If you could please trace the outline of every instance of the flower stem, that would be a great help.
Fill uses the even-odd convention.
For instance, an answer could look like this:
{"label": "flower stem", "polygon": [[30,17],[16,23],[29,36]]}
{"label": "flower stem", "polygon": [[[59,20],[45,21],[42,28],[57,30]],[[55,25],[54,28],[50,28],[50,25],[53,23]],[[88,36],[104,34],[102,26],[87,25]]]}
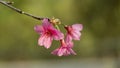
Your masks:
{"label": "flower stem", "polygon": [[58,25],[55,25],[55,26],[60,32],[60,29]]}
{"label": "flower stem", "polygon": [[0,3],[15,11],[21,14],[23,14],[27,16],[31,17],[38,20],[42,20],[45,19],[37,16],[35,16],[33,15],[25,12],[17,8],[16,8],[9,3],[8,3],[5,1],[0,0]]}

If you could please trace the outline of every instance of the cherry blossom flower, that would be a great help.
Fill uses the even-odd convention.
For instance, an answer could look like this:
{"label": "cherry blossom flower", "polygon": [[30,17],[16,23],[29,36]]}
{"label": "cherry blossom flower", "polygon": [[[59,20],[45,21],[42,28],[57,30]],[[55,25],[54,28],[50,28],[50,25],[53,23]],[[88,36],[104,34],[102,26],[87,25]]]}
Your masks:
{"label": "cherry blossom flower", "polygon": [[64,38],[63,32],[62,34],[59,30],[58,30],[55,28],[54,27],[50,22],[49,19],[45,18],[42,20],[42,25],[38,25],[34,27],[34,30],[41,35],[39,39],[38,40],[38,44],[41,46],[43,46],[48,49],[49,47],[50,49],[50,47],[54,38],[54,40],[59,40]]}
{"label": "cherry blossom flower", "polygon": [[71,42],[72,39],[76,40],[80,40],[81,33],[79,32],[82,31],[83,27],[82,24],[75,24],[71,26],[65,26],[65,27],[67,31],[66,38],[66,42]]}
{"label": "cherry blossom flower", "polygon": [[51,54],[61,56],[67,56],[72,54],[75,55],[77,54],[73,51],[71,46],[73,46],[73,44],[72,43],[68,43],[63,40],[60,40],[61,46],[53,51],[52,53],[51,51]]}
{"label": "cherry blossom flower", "polygon": [[63,39],[64,37],[63,33],[59,31],[58,27],[59,28],[58,26],[57,30],[54,26],[58,25],[56,24],[61,24],[59,23],[55,23],[57,22],[53,20],[55,19],[52,20],[45,18],[42,20],[42,25],[38,25],[34,27],[34,29],[39,35],[40,33],[40,36],[38,40],[38,44],[41,46],[43,46],[48,49],[48,47],[49,49],[51,45],[53,40],[57,40],[60,41],[60,47],[51,52],[51,54],[61,56],[76,55],[76,54],[72,48],[73,48],[73,44],[72,39],[75,40],[80,40],[81,33],[79,32],[82,31],[83,27],[82,24],[75,24],[71,26],[65,26],[65,28],[67,31],[66,37],[65,40]]}

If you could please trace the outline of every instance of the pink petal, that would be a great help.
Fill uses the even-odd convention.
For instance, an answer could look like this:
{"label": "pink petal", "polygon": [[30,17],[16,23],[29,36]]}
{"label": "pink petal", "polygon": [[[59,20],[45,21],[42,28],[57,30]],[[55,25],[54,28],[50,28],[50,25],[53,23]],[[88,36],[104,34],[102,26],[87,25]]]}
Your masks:
{"label": "pink petal", "polygon": [[75,40],[80,40],[81,33],[78,31],[73,31],[71,34],[72,38]]}
{"label": "pink petal", "polygon": [[45,45],[44,44],[45,35],[41,35],[39,39],[38,40],[38,44],[41,46]]}
{"label": "pink petal", "polygon": [[61,47],[56,49],[50,54],[61,56],[67,56],[71,54],[76,55],[76,53],[70,48],[72,47],[62,47],[64,46]]}
{"label": "pink petal", "polygon": [[40,25],[38,25],[34,27],[34,29],[37,33],[41,33],[40,34],[44,32],[44,30],[42,26]]}
{"label": "pink petal", "polygon": [[55,40],[59,40],[64,38],[64,34],[58,30],[54,28],[50,28],[50,32],[51,32],[53,37],[54,37]]}
{"label": "pink petal", "polygon": [[72,41],[68,42],[66,42],[67,46],[67,47],[72,48],[74,45]]}
{"label": "pink petal", "polygon": [[81,24],[76,24],[72,25],[72,27],[74,30],[81,31],[83,29],[83,25]]}
{"label": "pink petal", "polygon": [[66,56],[67,56],[71,53],[67,50],[66,50],[63,55]]}
{"label": "pink petal", "polygon": [[61,47],[58,51],[57,55],[60,56],[64,55],[63,54],[63,49]]}
{"label": "pink petal", "polygon": [[53,28],[53,26],[50,22],[49,19],[45,18],[42,20],[42,25],[44,28],[45,29],[49,28]]}
{"label": "pink petal", "polygon": [[57,55],[59,48],[55,49],[55,50],[51,52],[51,54],[56,55]]}
{"label": "pink petal", "polygon": [[52,43],[53,38],[49,36],[50,37],[45,36],[47,37],[44,39],[44,44],[45,48],[48,48],[46,49],[50,48],[50,47]]}
{"label": "pink petal", "polygon": [[71,54],[76,55],[76,54],[70,47],[69,51]]}
{"label": "pink petal", "polygon": [[67,33],[66,37],[65,42],[71,42],[72,40],[72,39],[71,35]]}
{"label": "pink petal", "polygon": [[59,32],[55,32],[57,33],[53,35],[53,36],[55,40],[59,40],[64,38],[64,34],[58,31]]}
{"label": "pink petal", "polygon": [[42,34],[38,41],[38,44],[41,46],[43,46],[48,49],[48,47],[49,49],[52,43],[53,38],[49,36],[46,35],[48,34],[44,34],[43,36]]}

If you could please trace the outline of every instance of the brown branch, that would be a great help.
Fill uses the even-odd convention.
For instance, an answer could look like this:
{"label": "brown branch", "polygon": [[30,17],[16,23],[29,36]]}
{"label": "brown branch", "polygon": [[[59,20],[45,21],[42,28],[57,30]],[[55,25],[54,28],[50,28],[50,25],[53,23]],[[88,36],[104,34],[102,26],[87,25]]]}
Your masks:
{"label": "brown branch", "polygon": [[38,17],[31,14],[25,12],[17,8],[16,8],[10,4],[13,4],[13,2],[8,2],[0,0],[0,3],[15,11],[21,14],[23,14],[33,18],[39,20],[43,20],[45,18]]}

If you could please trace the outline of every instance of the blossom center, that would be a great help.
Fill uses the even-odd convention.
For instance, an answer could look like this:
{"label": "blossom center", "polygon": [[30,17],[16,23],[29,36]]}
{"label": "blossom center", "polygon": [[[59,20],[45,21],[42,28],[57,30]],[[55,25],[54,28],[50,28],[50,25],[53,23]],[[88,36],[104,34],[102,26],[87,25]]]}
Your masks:
{"label": "blossom center", "polygon": [[69,33],[70,35],[73,30],[71,26],[66,26],[68,27],[64,27],[66,28],[68,33]]}
{"label": "blossom center", "polygon": [[50,36],[53,34],[49,31],[46,31],[46,33],[49,37]]}
{"label": "blossom center", "polygon": [[64,40],[62,40],[64,39],[60,40],[61,46],[66,47],[67,46]]}

